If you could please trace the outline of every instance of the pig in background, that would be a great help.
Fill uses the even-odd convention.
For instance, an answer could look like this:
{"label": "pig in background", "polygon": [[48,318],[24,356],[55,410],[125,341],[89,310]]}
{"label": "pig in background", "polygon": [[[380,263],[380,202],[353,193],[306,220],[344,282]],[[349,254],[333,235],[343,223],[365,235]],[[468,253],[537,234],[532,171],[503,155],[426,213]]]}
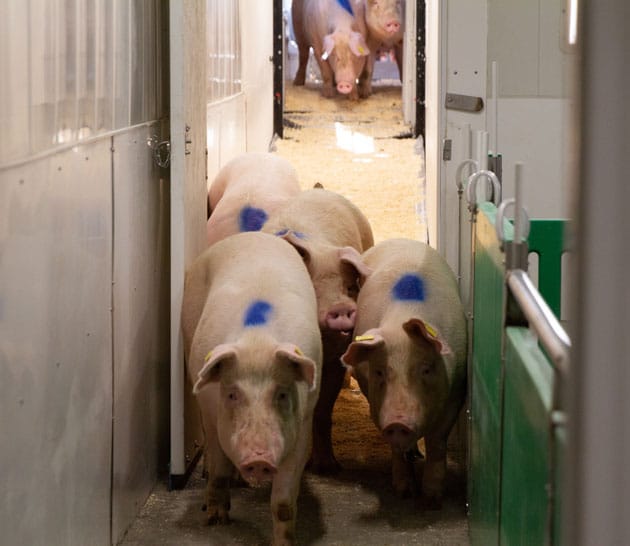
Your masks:
{"label": "pig in background", "polygon": [[365,82],[365,92],[371,95],[371,85],[376,57],[382,51],[393,50],[395,55],[401,81],[402,81],[404,20],[405,6],[404,0],[361,0],[361,12],[364,16],[367,30],[367,43],[371,52],[366,62],[365,72],[362,78]]}
{"label": "pig in background", "polygon": [[300,193],[300,189],[297,173],[289,161],[271,153],[250,152],[239,155],[224,165],[213,180],[208,193],[210,216],[207,221],[207,240],[210,245],[230,235],[246,231],[258,231],[264,225],[270,214],[290,198]]}
{"label": "pig in background", "polygon": [[355,337],[341,359],[351,369],[369,403],[372,419],[390,445],[392,452],[392,480],[395,491],[401,495],[415,494],[417,490],[412,462],[407,462],[406,453],[417,446],[418,439],[424,437],[426,452],[421,488],[424,505],[429,508],[441,507],[446,468],[446,452],[448,435],[456,420],[465,397],[466,367],[466,322],[454,275],[439,253],[424,243],[406,239],[391,239],[380,243],[363,254],[364,264],[372,270],[364,279],[359,293]]}
{"label": "pig in background", "polygon": [[363,72],[370,52],[366,40],[367,31],[360,0],[293,0],[292,7],[293,28],[298,47],[299,63],[293,85],[304,85],[309,54],[309,48],[313,47],[315,58],[319,66],[322,78],[322,93],[324,97],[330,98],[335,96],[335,88],[338,93],[348,96],[352,100],[369,96],[369,92],[365,88],[365,82],[360,80],[358,88],[356,83]]}
{"label": "pig in background", "polygon": [[368,273],[361,258],[361,253],[374,245],[372,230],[366,217],[353,203],[341,195],[321,188],[304,191],[273,213],[263,228],[265,232],[276,234],[293,245],[305,263],[313,284],[317,300],[318,323],[322,336],[324,355],[321,390],[313,422],[313,447],[309,468],[316,473],[335,473],[341,469],[334,456],[331,437],[333,407],[342,386],[346,370],[339,359],[351,341],[356,319],[358,283],[360,276]]}
{"label": "pig in background", "polygon": [[182,313],[182,325],[188,373],[200,408],[205,438],[204,460],[208,477],[206,497],[208,523],[225,523],[229,521],[230,497],[230,480],[236,468],[247,482],[254,486],[271,481],[271,505],[274,545],[295,544],[296,502],[303,470],[309,454],[313,413],[320,388],[322,361],[322,350],[314,289],[302,259],[284,240],[264,233],[248,232],[230,236],[209,247],[193,264],[186,276]]}

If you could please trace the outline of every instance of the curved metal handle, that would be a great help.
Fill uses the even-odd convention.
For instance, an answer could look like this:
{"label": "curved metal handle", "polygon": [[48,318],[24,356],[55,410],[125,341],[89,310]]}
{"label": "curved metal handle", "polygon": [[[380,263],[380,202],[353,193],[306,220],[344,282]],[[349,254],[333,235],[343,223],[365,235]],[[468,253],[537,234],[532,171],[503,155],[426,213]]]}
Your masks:
{"label": "curved metal handle", "polygon": [[[503,201],[499,206],[497,210],[495,227],[498,239],[502,242],[505,242],[505,236],[503,227],[505,212],[509,206],[516,206],[516,202],[515,198],[510,198]],[[530,231],[530,219],[527,211],[524,207],[520,207],[523,213],[523,218],[524,226],[515,226],[515,234],[520,232],[521,236],[519,241],[514,241],[515,243],[519,243],[527,239]]]}
{"label": "curved metal handle", "polygon": [[466,180],[462,180],[462,173],[465,167],[470,167],[470,166],[474,167],[475,171],[479,171],[479,165],[477,160],[471,159],[466,159],[461,162],[457,168],[455,176],[455,180],[458,190],[462,191]]}
{"label": "curved metal handle", "polygon": [[491,181],[493,188],[493,200],[495,205],[499,205],[501,187],[498,178],[494,172],[487,170],[479,170],[468,177],[467,194],[467,198],[469,205],[473,207],[477,205],[476,196],[476,189],[478,178],[484,177]]}

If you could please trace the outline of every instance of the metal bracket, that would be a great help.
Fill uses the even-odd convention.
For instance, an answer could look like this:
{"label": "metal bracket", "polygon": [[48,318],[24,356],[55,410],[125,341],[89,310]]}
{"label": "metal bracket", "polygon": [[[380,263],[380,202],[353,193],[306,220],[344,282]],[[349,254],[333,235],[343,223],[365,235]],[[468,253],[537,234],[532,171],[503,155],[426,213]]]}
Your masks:
{"label": "metal bracket", "polygon": [[443,161],[450,161],[452,157],[452,140],[450,139],[445,139],[443,143],[443,158],[442,156]]}
{"label": "metal bracket", "polygon": [[191,154],[191,150],[189,149],[189,145],[193,143],[190,137],[190,133],[191,127],[187,124],[186,123],[185,130],[185,155],[189,155]]}
{"label": "metal bracket", "polygon": [[480,97],[450,93],[446,93],[445,100],[445,108],[470,112],[480,112],[483,108],[483,99]]}

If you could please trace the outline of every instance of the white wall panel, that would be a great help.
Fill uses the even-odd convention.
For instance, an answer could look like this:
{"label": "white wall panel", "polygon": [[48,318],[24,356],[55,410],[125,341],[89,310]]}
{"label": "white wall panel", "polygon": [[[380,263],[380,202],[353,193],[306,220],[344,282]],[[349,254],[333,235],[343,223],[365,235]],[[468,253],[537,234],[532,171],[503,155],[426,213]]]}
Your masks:
{"label": "white wall panel", "polygon": [[231,159],[241,153],[247,151],[246,116],[245,94],[241,92],[220,101],[209,103],[207,107],[208,180],[208,187],[220,168]]}
{"label": "white wall panel", "polygon": [[0,170],[0,367],[0,429],[3,435],[0,450],[0,526],[3,544],[62,545],[109,544],[111,428],[112,406],[111,280],[112,258],[112,219],[110,141],[106,140],[82,146],[20,167]]}
{"label": "white wall panel", "polygon": [[166,469],[169,393],[169,283],[168,250],[169,187],[163,176],[167,173],[154,165],[147,141],[160,128],[142,126],[113,138],[114,191],[114,258],[113,281],[114,334],[114,425],[112,529],[113,543],[117,543],[142,506],[155,482],[159,465]]}
{"label": "white wall panel", "polygon": [[503,154],[503,198],[514,197],[514,166],[517,161],[524,162],[524,176],[522,192],[525,205],[532,218],[566,218],[569,213],[569,196],[566,154],[567,148],[567,102],[560,98],[510,98],[500,100],[499,128],[500,140],[500,150]]}
{"label": "white wall panel", "polygon": [[[0,2],[0,74],[4,75],[0,79],[0,139],[0,166],[5,159],[17,157],[29,149],[29,133],[27,129],[29,124],[29,104],[28,95],[25,91],[28,87],[28,74],[25,68],[28,64],[28,34],[26,30],[28,26],[28,11],[25,2]],[[11,32],[15,28],[25,30],[22,32]]]}
{"label": "white wall panel", "polygon": [[241,10],[243,61],[242,73],[243,87],[246,96],[247,144],[247,151],[267,151],[273,134],[273,65],[272,61],[273,51],[273,11],[271,2],[259,2],[253,3],[240,0],[243,6]]}
{"label": "white wall panel", "polygon": [[8,0],[0,4],[0,69],[6,77],[0,79],[0,121],[3,128],[0,144],[0,165],[6,165],[69,143],[78,142],[106,132],[159,118],[161,90],[159,63],[162,54],[160,38],[160,0]]}

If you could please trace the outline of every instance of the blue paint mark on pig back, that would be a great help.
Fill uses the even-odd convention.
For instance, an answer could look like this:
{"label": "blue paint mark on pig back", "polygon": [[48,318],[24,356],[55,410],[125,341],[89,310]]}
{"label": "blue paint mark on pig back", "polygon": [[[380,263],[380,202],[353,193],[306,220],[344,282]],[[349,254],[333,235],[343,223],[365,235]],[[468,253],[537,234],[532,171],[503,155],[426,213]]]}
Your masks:
{"label": "blue paint mark on pig back", "polygon": [[305,239],[307,238],[305,234],[301,232],[295,231],[285,228],[276,232],[275,233],[276,236],[282,237],[288,234],[289,233],[291,233],[300,239]]}
{"label": "blue paint mark on pig back", "polygon": [[249,206],[246,206],[241,209],[239,216],[239,228],[241,232],[254,231],[259,231],[267,220],[269,215],[262,209]]}
{"label": "blue paint mark on pig back", "polygon": [[397,281],[392,290],[392,294],[395,299],[402,301],[424,301],[425,297],[424,281],[421,277],[415,274],[405,274]]}
{"label": "blue paint mark on pig back", "polygon": [[342,7],[352,15],[354,15],[353,12],[352,7],[349,1],[350,0],[337,0],[338,4]]}
{"label": "blue paint mark on pig back", "polygon": [[243,323],[245,327],[252,326],[258,326],[266,324],[268,322],[269,316],[272,310],[272,306],[269,302],[262,300],[256,300],[250,304],[245,313],[244,319]]}

